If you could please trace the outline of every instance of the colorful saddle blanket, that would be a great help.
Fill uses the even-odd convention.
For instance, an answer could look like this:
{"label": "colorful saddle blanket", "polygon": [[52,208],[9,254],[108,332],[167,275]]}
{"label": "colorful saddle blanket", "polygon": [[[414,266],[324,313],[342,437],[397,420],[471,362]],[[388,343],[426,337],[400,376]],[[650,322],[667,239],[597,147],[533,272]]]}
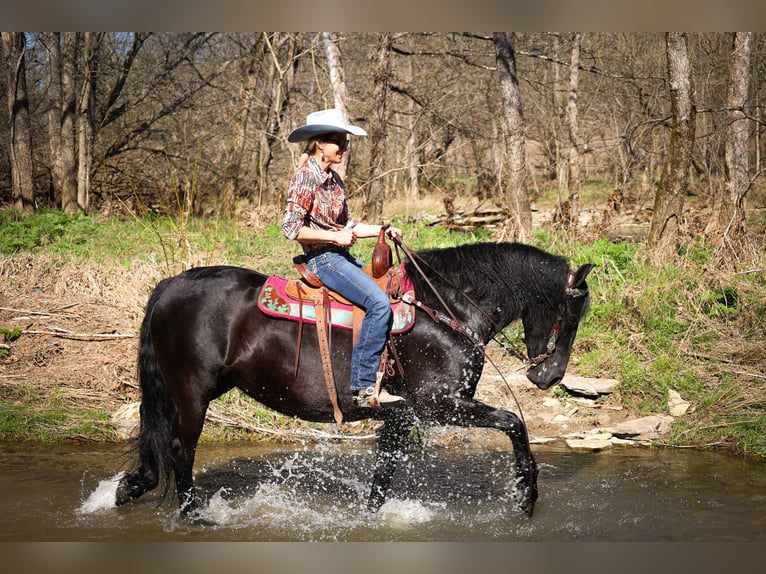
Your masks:
{"label": "colorful saddle blanket", "polygon": [[[309,299],[300,300],[288,294],[287,286],[289,281],[295,281],[281,276],[274,275],[267,278],[258,299],[258,307],[264,313],[270,316],[297,321],[301,319],[307,323],[316,324],[315,306]],[[391,332],[395,334],[406,332],[413,327],[415,318],[415,307],[400,300],[392,301],[393,321]],[[330,299],[330,320],[332,327],[348,330],[353,330],[353,305]],[[406,274],[402,278],[400,289],[401,293],[413,292],[413,286]]]}

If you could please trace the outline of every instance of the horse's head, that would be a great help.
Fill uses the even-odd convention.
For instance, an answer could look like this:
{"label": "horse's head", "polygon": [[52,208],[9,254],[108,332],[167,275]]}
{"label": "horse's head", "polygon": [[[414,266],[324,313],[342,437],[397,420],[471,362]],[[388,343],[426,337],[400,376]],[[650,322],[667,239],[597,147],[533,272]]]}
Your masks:
{"label": "horse's head", "polygon": [[531,364],[526,374],[527,378],[542,390],[548,389],[562,380],[566,371],[579,323],[588,305],[589,293],[585,279],[595,266],[594,264],[584,264],[575,273],[570,275],[563,299],[558,309],[551,315],[555,316],[544,324],[538,321],[524,325],[526,347]]}

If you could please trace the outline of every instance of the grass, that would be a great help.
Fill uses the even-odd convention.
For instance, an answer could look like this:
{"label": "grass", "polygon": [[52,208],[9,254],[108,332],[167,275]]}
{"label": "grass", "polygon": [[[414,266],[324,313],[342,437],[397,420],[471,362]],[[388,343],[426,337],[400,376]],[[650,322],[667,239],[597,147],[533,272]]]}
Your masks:
{"label": "grass", "polygon": [[[589,262],[598,264],[588,281],[592,294],[591,311],[581,324],[571,368],[581,375],[613,377],[621,381],[619,391],[626,407],[640,414],[666,412],[668,390],[674,389],[694,405],[691,413],[678,421],[670,440],[676,445],[721,445],[740,453],[766,456],[766,352],[762,345],[766,324],[766,279],[763,272],[716,272],[711,267],[712,250],[697,240],[682,249],[677,260],[663,267],[650,264],[641,244],[606,240],[581,241],[567,233],[536,229],[533,242],[544,249],[567,256],[574,266]],[[44,211],[24,220],[8,212],[0,212],[0,253],[10,256],[27,253],[56,255],[63,261],[90,261],[106,266],[130,266],[139,260],[162,266],[167,274],[195,265],[226,263],[256,268],[265,273],[288,273],[298,246],[284,240],[276,216],[264,214],[250,227],[232,220],[187,218],[181,230],[177,219],[152,215],[145,217],[68,216],[56,211]],[[34,426],[37,439],[51,438],[61,426],[62,410],[70,414],[64,435],[91,434],[108,437],[108,424],[99,413],[46,405],[34,411],[5,397],[0,404],[0,437],[13,436],[20,425]],[[470,235],[393,217],[394,223],[404,229],[409,244],[416,249],[443,247],[492,239],[491,232],[484,229]],[[230,395],[216,406],[223,412],[245,408],[252,409],[254,423],[288,428],[294,422],[285,418],[274,420],[247,397]],[[354,250],[357,256],[368,259],[370,245],[359,243]],[[241,438],[234,429],[230,438]],[[8,331],[15,326],[0,325]]]}
{"label": "grass", "polygon": [[678,260],[661,267],[650,265],[642,255],[640,245],[599,240],[588,243],[573,242],[570,237],[541,232],[536,237],[541,247],[566,255],[576,262],[593,261],[599,265],[589,278],[593,299],[590,313],[582,324],[576,344],[576,370],[584,376],[613,376],[621,381],[619,389],[625,406],[641,414],[666,412],[668,389],[674,389],[694,405],[694,412],[679,421],[671,439],[674,444],[693,445],[723,445],[737,452],[765,456],[766,452],[766,355],[762,342],[766,326],[766,279],[763,273],[714,272],[710,266],[711,252],[698,245],[686,250]]}
{"label": "grass", "polygon": [[29,440],[48,444],[72,440],[110,441],[116,439],[116,434],[107,411],[103,409],[92,409],[63,405],[51,405],[46,401],[42,404],[36,402],[14,403],[0,398],[0,440]]}

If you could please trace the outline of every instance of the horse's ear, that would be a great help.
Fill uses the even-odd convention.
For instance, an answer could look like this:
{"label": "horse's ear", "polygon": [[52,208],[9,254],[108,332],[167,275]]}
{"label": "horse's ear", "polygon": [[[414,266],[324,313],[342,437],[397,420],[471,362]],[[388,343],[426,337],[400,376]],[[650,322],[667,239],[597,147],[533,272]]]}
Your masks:
{"label": "horse's ear", "polygon": [[596,266],[596,265],[592,263],[588,263],[580,266],[575,273],[571,288],[580,288],[585,280],[589,274]]}

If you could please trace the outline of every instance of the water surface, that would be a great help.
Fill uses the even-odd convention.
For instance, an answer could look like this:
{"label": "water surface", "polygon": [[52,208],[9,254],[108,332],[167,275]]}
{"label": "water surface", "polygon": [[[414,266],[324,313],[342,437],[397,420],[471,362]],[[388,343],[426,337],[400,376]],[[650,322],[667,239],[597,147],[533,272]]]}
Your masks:
{"label": "water surface", "polygon": [[766,463],[714,453],[679,450],[632,448],[586,453],[551,446],[533,447],[541,470],[539,478],[540,497],[531,520],[518,510],[512,477],[512,451],[481,451],[469,448],[429,448],[411,453],[396,475],[388,501],[376,515],[365,512],[373,465],[374,444],[325,444],[287,445],[249,444],[200,444],[195,472],[199,490],[206,501],[201,513],[212,525],[196,527],[179,518],[174,503],[163,502],[158,490],[122,508],[113,507],[115,478],[130,460],[115,445],[56,446],[0,445],[0,541],[373,541],[766,541]]}

